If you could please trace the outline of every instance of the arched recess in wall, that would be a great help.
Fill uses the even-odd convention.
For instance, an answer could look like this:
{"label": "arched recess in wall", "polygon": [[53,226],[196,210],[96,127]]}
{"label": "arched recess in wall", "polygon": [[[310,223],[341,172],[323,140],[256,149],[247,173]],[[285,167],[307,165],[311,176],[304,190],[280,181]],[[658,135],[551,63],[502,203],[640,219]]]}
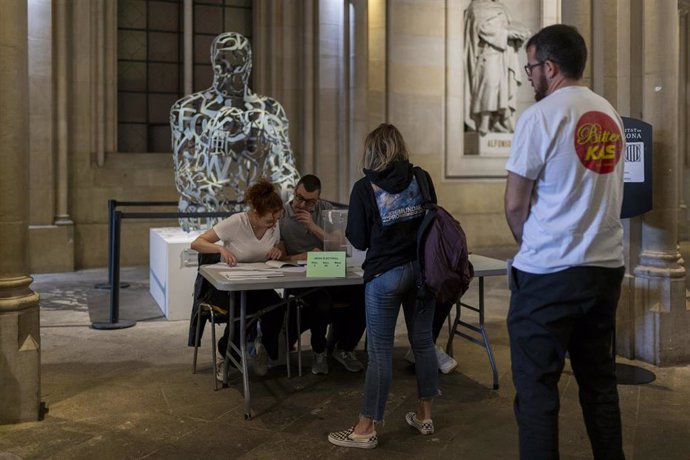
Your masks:
{"label": "arched recess in wall", "polygon": [[[508,154],[488,155],[471,154],[467,151],[464,138],[465,117],[464,112],[465,96],[464,91],[466,62],[465,64],[464,13],[472,0],[446,0],[446,75],[444,165],[444,178],[449,179],[499,179],[505,177],[504,167]],[[516,0],[504,3],[512,20],[516,20],[527,26],[532,33],[547,25],[561,21],[561,0]],[[518,86],[516,118],[527,107],[533,103],[533,95],[525,75],[523,71],[518,77],[521,84]],[[522,48],[517,55],[520,63],[518,70],[527,62]]]}

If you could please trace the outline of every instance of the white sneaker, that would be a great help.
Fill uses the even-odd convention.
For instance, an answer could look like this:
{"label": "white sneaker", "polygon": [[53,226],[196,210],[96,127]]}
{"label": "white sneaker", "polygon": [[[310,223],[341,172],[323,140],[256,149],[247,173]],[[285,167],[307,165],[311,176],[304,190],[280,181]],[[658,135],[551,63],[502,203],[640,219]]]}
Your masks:
{"label": "white sneaker", "polygon": [[341,350],[336,348],[333,353],[333,358],[344,366],[347,371],[352,372],[360,372],[364,369],[364,365],[356,358],[355,353],[351,351],[349,352]]}
{"label": "white sneaker", "polygon": [[258,341],[255,345],[255,350],[256,352],[254,360],[254,371],[255,375],[260,376],[265,376],[268,372],[268,367],[269,357],[267,351],[263,345]]}
{"label": "white sneaker", "polygon": [[436,355],[437,357],[439,370],[444,374],[448,374],[456,368],[458,364],[456,360],[449,356],[440,346],[436,346]]}
{"label": "white sneaker", "polygon": [[407,352],[404,357],[404,358],[407,362],[411,364],[415,364],[415,359],[413,350],[410,347]]}
{"label": "white sneaker", "polygon": [[216,378],[219,382],[223,382],[224,375],[223,373],[224,357],[223,359],[222,357],[217,359],[216,366]]}
{"label": "white sneaker", "polygon": [[327,354],[324,350],[324,352],[318,353],[313,353],[312,370],[313,375],[323,374],[321,375],[327,375],[329,371],[328,366],[327,358]]}

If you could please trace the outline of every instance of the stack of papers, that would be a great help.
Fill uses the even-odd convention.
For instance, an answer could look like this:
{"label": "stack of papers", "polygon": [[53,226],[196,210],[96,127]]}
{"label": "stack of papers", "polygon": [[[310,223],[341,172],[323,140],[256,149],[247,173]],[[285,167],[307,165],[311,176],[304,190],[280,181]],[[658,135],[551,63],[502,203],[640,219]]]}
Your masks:
{"label": "stack of papers", "polygon": [[221,276],[228,280],[247,279],[260,279],[285,276],[281,271],[270,269],[257,269],[235,268],[230,268],[230,270],[220,272]]}
{"label": "stack of papers", "polygon": [[275,268],[286,268],[303,267],[307,264],[306,260],[296,261],[291,262],[274,260],[265,261],[265,265]]}
{"label": "stack of papers", "polygon": [[240,263],[234,266],[230,266],[224,263],[213,264],[206,267],[221,270],[219,274],[227,280],[248,279],[261,279],[285,276],[285,272],[304,272],[306,268],[301,262],[290,262],[268,261],[270,262]]}

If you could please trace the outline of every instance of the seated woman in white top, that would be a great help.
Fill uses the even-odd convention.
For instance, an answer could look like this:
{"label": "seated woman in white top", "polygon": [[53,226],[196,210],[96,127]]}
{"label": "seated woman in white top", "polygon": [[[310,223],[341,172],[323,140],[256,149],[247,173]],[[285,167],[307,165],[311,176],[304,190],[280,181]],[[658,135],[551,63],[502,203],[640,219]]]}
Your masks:
{"label": "seated woman in white top", "polygon": [[[246,190],[245,201],[251,206],[248,211],[234,214],[220,222],[195,239],[191,244],[191,248],[201,253],[220,253],[222,262],[232,266],[245,262],[262,262],[279,259],[283,254],[278,247],[280,240],[280,233],[278,222],[283,212],[283,202],[271,183],[265,180],[261,180]],[[265,375],[267,371],[268,357],[274,360],[278,360],[278,335],[283,322],[284,307],[270,311],[263,315],[260,320],[262,336],[262,343],[256,347],[255,374]],[[247,314],[253,313],[265,307],[280,302],[280,298],[274,290],[247,291]],[[224,336],[218,341],[218,351],[224,357],[230,330],[226,328]],[[239,347],[239,327],[236,323],[235,342]],[[223,245],[215,244],[222,240]]]}

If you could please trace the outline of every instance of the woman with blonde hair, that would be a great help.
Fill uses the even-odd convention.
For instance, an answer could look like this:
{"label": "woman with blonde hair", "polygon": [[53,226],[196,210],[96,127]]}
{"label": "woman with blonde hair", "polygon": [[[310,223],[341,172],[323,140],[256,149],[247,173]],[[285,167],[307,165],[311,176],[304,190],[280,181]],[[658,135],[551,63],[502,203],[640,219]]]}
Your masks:
{"label": "woman with blonde hair", "polygon": [[392,376],[392,355],[397,317],[402,304],[410,342],[414,353],[417,379],[418,404],[416,410],[406,414],[406,422],[424,435],[432,434],[434,430],[431,414],[432,399],[438,394],[438,367],[432,335],[432,321],[434,313],[434,300],[417,300],[416,282],[418,277],[416,242],[417,230],[425,214],[424,202],[417,176],[425,178],[428,184],[431,202],[437,201],[431,179],[425,171],[412,166],[408,159],[408,152],[401,133],[392,124],[382,124],[367,136],[364,147],[363,164],[365,177],[355,183],[351,191],[346,236],[356,249],[367,250],[364,268],[366,321],[369,359],[364,388],[364,395],[359,418],[354,426],[346,430],[330,433],[328,438],[331,443],[344,447],[375,448],[378,442],[375,424],[382,422]]}
{"label": "woman with blonde hair", "polygon": [[[279,259],[283,254],[278,247],[280,242],[279,220],[283,212],[283,203],[281,198],[276,192],[272,183],[264,179],[246,189],[245,200],[251,208],[247,211],[233,214],[199,236],[191,244],[191,248],[201,253],[219,253],[222,261],[231,266],[244,262],[262,262]],[[268,368],[268,358],[278,360],[278,337],[283,320],[284,306],[264,314],[261,318],[262,342],[256,346],[255,373],[259,375],[265,375]],[[251,314],[263,308],[282,301],[274,289],[247,291],[247,314]],[[226,328],[224,336],[219,340],[218,350],[221,355],[225,355],[230,330]],[[239,346],[239,330],[234,335],[236,346]],[[227,298],[227,292],[222,294]],[[221,296],[213,295],[215,299]],[[221,245],[215,243],[222,241]],[[220,372],[218,376],[222,380]]]}

